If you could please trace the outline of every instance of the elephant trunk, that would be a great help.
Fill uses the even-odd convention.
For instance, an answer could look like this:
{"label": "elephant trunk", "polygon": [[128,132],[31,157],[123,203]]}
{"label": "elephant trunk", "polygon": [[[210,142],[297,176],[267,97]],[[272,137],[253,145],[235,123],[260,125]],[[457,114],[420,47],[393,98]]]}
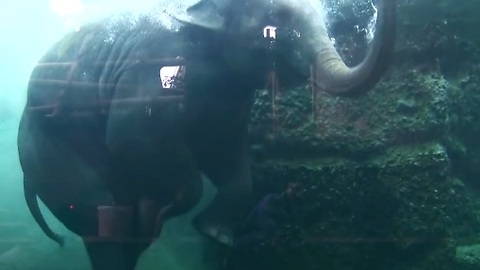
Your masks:
{"label": "elephant trunk", "polygon": [[315,73],[314,84],[317,89],[320,89],[332,94],[340,95],[357,94],[365,92],[378,82],[386,69],[391,57],[394,47],[395,42],[396,8],[396,0],[380,0],[378,3],[378,13],[374,39],[364,60],[356,66],[350,67],[346,65],[336,50],[329,38],[324,21],[313,18],[317,22],[313,31],[316,37],[314,46],[315,54]]}

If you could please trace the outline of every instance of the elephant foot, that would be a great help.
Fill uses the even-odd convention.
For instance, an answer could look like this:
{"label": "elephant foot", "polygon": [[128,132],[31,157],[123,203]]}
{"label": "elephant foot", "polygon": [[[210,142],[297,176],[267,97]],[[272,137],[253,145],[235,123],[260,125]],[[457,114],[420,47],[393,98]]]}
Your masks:
{"label": "elephant foot", "polygon": [[217,194],[211,204],[209,205],[193,219],[192,225],[203,235],[217,242],[231,247],[233,244],[235,235],[239,226],[243,224],[248,214],[254,205],[250,193],[244,189],[238,188],[224,188],[217,191]]}
{"label": "elephant foot", "polygon": [[234,230],[230,229],[227,227],[203,221],[199,218],[195,218],[193,222],[193,226],[203,235],[221,244],[231,247],[233,246],[234,234]]}
{"label": "elephant foot", "polygon": [[217,197],[213,202],[193,219],[192,224],[198,232],[211,239],[224,245],[233,246],[233,241],[237,228],[242,224],[245,219],[248,207],[247,203],[237,203],[219,198]]}

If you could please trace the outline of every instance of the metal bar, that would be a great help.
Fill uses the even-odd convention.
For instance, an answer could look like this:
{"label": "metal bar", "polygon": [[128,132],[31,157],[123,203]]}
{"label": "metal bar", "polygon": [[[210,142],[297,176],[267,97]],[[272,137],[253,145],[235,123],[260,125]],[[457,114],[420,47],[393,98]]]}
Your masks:
{"label": "metal bar", "polygon": [[[95,89],[99,87],[99,83],[82,82],[74,81],[70,82],[65,80],[45,79],[30,79],[29,84],[33,85],[46,86],[67,87],[71,86],[76,87],[93,88]],[[112,84],[104,84],[104,86],[110,87],[114,87],[116,85]]]}
{"label": "metal bar", "polygon": [[314,65],[310,65],[310,79],[309,86],[311,91],[312,109],[312,120],[315,121],[316,121],[317,115],[317,88],[315,87],[316,77],[316,70]]}
{"label": "metal bar", "polygon": [[[169,102],[175,101],[179,101],[183,100],[184,96],[182,95],[178,95],[174,96],[163,96],[148,98],[129,98],[111,101],[102,101],[92,104],[78,105],[68,109],[70,110],[77,111],[99,108],[97,107],[105,107],[113,105],[154,105]],[[27,108],[28,112],[33,113],[33,112],[52,111],[57,105],[46,105],[29,107]]]}
{"label": "metal bar", "polygon": [[[139,61],[133,60],[125,61],[129,64],[133,64],[138,65],[138,64],[151,65],[168,66],[176,66],[185,65],[186,61],[182,58],[160,58],[156,59],[152,59],[144,61]],[[60,67],[73,65],[76,62],[41,62],[36,65],[36,67],[54,67],[56,66]],[[105,62],[95,62],[91,65],[101,66],[104,65],[115,65],[120,63],[116,61],[107,61]]]}
{"label": "metal bar", "polygon": [[[83,82],[75,81],[69,82],[64,80],[46,79],[30,79],[30,85],[43,86],[66,87],[74,87],[95,89],[99,88],[99,83]],[[159,91],[163,91],[158,95],[181,95],[185,94],[185,90],[181,88],[158,88]],[[102,88],[112,88],[127,89],[136,88],[136,85],[129,85],[107,84],[102,84]]]}
{"label": "metal bar", "polygon": [[153,59],[142,62],[139,63],[152,64],[158,64],[162,66],[176,66],[185,65],[186,62],[185,59],[181,58],[161,58],[157,59]]}
{"label": "metal bar", "polygon": [[76,62],[41,62],[36,65],[36,67],[50,67],[61,66],[59,67],[65,66],[69,66],[74,64]]}

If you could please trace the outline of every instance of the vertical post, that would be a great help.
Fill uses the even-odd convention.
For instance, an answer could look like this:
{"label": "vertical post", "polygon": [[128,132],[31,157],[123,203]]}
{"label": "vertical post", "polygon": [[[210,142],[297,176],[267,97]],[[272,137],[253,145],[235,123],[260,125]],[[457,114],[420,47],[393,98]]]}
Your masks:
{"label": "vertical post", "polygon": [[315,67],[314,65],[310,65],[310,81],[309,86],[311,91],[312,107],[312,120],[315,121],[316,121],[317,113],[317,91],[315,86],[316,78],[316,72]]}
{"label": "vertical post", "polygon": [[271,69],[270,73],[268,77],[267,86],[266,88],[271,87],[272,98],[271,102],[272,102],[273,131],[276,132],[278,128],[276,96],[279,88],[276,73],[276,67],[274,53],[274,48],[276,36],[276,32],[277,28],[274,26],[268,25],[263,30],[263,35],[265,39],[269,42],[268,53],[268,59],[271,63]]}
{"label": "vertical post", "polygon": [[278,83],[275,71],[272,71],[270,76],[272,91],[272,99],[273,127],[275,133],[278,129],[278,125],[277,108],[277,102],[276,100],[278,88]]}

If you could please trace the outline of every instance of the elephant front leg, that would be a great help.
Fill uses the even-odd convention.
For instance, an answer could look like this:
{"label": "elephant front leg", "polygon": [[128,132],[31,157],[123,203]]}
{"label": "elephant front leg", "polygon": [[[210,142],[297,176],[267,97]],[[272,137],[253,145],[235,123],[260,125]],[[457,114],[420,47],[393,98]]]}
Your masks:
{"label": "elephant front leg", "polygon": [[193,225],[199,232],[212,239],[223,244],[231,246],[233,243],[234,235],[238,226],[241,225],[253,205],[252,186],[250,164],[246,141],[241,147],[233,148],[223,156],[218,156],[218,159],[208,159],[212,162],[205,167],[204,172],[209,179],[214,183],[218,190],[213,202],[203,210],[193,221]]}
{"label": "elephant front leg", "polygon": [[156,217],[155,228],[155,237],[158,237],[165,222],[167,220],[172,217],[178,216],[186,213],[196,206],[200,200],[202,196],[203,192],[203,184],[200,175],[197,176],[194,181],[183,187],[176,193],[174,201],[170,204],[163,207],[158,213]]}
{"label": "elephant front leg", "polygon": [[173,200],[169,203],[160,205],[158,202],[153,199],[144,198],[140,201],[139,208],[139,216],[140,218],[139,223],[140,235],[147,237],[152,237],[154,239],[159,237],[164,224],[169,219],[186,213],[196,206],[202,197],[203,191],[203,184],[199,172],[197,175],[184,184],[179,186],[175,192],[173,192]]}

